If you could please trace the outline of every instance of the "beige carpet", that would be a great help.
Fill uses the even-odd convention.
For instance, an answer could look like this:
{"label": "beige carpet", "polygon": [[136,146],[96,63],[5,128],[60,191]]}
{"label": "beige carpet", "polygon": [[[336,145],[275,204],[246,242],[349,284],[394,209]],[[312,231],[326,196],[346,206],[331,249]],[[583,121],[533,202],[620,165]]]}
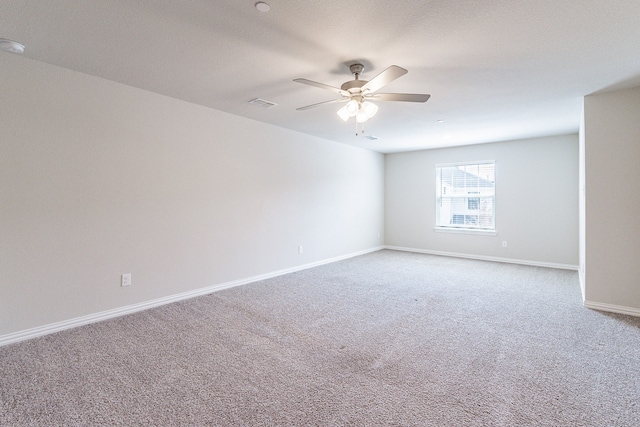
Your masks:
{"label": "beige carpet", "polygon": [[581,305],[577,272],[406,253],[385,250],[214,294],[0,348],[0,426],[184,425],[303,426],[381,425],[420,426],[640,426],[640,319],[588,310]]}

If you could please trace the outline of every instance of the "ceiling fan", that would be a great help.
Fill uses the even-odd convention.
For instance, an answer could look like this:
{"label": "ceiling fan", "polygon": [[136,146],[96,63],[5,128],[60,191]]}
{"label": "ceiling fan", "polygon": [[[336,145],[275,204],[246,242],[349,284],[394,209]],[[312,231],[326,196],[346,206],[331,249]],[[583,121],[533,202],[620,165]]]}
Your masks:
{"label": "ceiling fan", "polygon": [[349,68],[355,79],[346,82],[339,88],[302,78],[294,79],[295,82],[317,87],[338,94],[340,98],[300,107],[296,110],[305,110],[325,104],[347,102],[337,113],[345,122],[351,117],[356,117],[356,123],[363,123],[377,113],[378,107],[372,101],[393,101],[416,102],[425,102],[430,98],[430,94],[383,93],[376,93],[379,89],[407,73],[407,70],[395,65],[390,66],[370,80],[360,80],[360,75],[365,67],[359,63],[353,63]]}

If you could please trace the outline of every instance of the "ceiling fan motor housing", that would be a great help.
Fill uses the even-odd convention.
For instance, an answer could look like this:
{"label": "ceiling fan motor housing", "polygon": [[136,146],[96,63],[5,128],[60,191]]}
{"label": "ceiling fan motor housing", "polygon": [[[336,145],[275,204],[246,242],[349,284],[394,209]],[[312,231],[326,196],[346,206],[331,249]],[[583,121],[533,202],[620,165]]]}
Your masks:
{"label": "ceiling fan motor housing", "polygon": [[360,92],[360,88],[365,85],[368,81],[363,80],[359,80],[355,80],[349,81],[341,85],[341,89],[345,91],[350,91],[348,92],[355,93]]}

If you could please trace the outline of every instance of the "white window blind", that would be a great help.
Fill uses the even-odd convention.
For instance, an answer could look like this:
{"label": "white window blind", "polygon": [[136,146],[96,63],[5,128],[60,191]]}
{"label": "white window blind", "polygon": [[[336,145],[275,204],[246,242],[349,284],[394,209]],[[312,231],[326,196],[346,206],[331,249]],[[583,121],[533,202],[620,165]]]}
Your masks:
{"label": "white window blind", "polygon": [[495,162],[490,160],[482,162],[436,165],[436,228],[445,229],[481,231],[495,231]]}

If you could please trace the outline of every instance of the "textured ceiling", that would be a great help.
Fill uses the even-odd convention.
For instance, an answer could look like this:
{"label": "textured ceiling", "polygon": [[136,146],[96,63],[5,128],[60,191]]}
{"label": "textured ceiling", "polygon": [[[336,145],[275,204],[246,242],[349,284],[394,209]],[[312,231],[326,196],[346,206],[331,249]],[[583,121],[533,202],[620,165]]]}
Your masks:
{"label": "textured ceiling", "polygon": [[[61,0],[40,1],[4,0],[0,1],[0,37],[17,40],[28,47],[23,56],[312,135],[383,152],[391,152],[578,132],[583,96],[599,91],[640,85],[640,0],[366,0],[268,0],[272,10],[265,14],[254,9],[255,0],[111,0],[107,1]],[[295,108],[332,99],[332,93],[293,82],[300,77],[337,86],[352,78],[346,66],[356,60],[366,65],[362,78],[368,80],[393,63],[410,71],[384,88],[383,92],[431,93],[428,103],[379,102],[379,113],[365,125],[365,131],[380,138],[374,141],[355,136],[355,123],[343,123],[335,114],[340,104],[330,104],[299,112]],[[267,110],[247,103],[256,96],[278,104]],[[0,51],[0,66],[4,56],[12,54]]]}

